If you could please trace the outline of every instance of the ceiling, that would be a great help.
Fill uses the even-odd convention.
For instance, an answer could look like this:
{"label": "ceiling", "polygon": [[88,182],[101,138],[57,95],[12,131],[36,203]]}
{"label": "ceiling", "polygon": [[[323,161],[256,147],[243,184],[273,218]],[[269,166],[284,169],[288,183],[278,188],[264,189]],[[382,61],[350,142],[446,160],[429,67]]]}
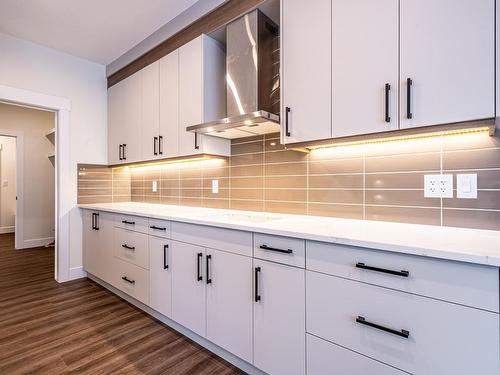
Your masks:
{"label": "ceiling", "polygon": [[0,32],[66,52],[101,64],[108,64],[126,52],[162,26],[194,4],[197,0],[45,0],[0,0]]}

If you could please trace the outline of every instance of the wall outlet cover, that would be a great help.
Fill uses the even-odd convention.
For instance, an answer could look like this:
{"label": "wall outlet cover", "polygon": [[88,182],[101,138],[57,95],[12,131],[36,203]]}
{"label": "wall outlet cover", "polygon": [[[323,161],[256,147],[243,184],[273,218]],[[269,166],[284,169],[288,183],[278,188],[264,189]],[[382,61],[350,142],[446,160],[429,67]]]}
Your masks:
{"label": "wall outlet cover", "polygon": [[218,194],[219,190],[219,181],[217,180],[212,180],[212,193],[214,194]]}
{"label": "wall outlet cover", "polygon": [[457,174],[457,198],[468,199],[477,199],[477,174]]}
{"label": "wall outlet cover", "polygon": [[152,192],[157,192],[157,180],[153,180],[152,183]]}
{"label": "wall outlet cover", "polygon": [[432,175],[424,175],[424,197],[431,198],[453,198],[453,174],[434,174]]}

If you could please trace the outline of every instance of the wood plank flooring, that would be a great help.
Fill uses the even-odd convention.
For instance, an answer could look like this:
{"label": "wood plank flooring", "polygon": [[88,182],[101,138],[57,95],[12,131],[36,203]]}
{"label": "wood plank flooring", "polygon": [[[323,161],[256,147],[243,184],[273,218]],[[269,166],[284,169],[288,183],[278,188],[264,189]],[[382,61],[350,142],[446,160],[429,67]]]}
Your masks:
{"label": "wood plank flooring", "polygon": [[116,296],[89,279],[85,279],[59,284],[54,279],[54,250],[42,248],[26,250],[14,250],[14,234],[0,235],[0,374],[169,374],[173,375],[188,374],[244,374],[240,370]]}

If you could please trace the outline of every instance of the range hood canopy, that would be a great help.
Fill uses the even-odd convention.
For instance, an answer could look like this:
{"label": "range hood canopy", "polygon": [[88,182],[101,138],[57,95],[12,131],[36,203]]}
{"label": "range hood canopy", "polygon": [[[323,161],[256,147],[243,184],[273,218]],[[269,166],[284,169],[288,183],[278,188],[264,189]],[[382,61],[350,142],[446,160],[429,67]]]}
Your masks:
{"label": "range hood canopy", "polygon": [[227,117],[209,122],[187,127],[187,131],[230,139],[280,132],[279,113],[280,106],[279,89],[279,26],[257,9],[226,25],[226,76],[227,98]]}

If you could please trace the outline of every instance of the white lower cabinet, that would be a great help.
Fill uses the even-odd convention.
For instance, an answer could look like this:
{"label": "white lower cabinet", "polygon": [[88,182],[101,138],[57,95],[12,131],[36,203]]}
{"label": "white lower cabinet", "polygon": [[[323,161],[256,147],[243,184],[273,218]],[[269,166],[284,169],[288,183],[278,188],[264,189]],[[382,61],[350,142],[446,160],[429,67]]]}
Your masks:
{"label": "white lower cabinet", "polygon": [[275,375],[298,375],[305,374],[305,271],[303,269],[254,259],[254,365],[265,372]]}
{"label": "white lower cabinet", "polygon": [[150,279],[150,307],[171,319],[172,313],[172,269],[170,265],[171,261],[171,241],[164,238],[149,236],[150,271],[149,275]]}
{"label": "white lower cabinet", "polygon": [[114,279],[109,283],[130,296],[147,305],[149,304],[149,271],[134,264],[122,260],[116,257],[113,261],[113,269],[111,273]]}
{"label": "white lower cabinet", "polygon": [[207,302],[207,333],[206,338],[221,347],[250,363],[252,363],[252,258],[211,249],[206,249],[206,281],[205,279]]}
{"label": "white lower cabinet", "polygon": [[405,373],[394,368],[352,351],[309,334],[307,334],[307,375],[314,375],[335,374],[344,375],[404,375]]}
{"label": "white lower cabinet", "polygon": [[205,250],[203,247],[176,241],[171,241],[172,277],[172,319],[182,325],[201,336],[206,336],[206,320],[205,316],[206,294],[205,283],[203,273],[203,259],[205,255]]}

